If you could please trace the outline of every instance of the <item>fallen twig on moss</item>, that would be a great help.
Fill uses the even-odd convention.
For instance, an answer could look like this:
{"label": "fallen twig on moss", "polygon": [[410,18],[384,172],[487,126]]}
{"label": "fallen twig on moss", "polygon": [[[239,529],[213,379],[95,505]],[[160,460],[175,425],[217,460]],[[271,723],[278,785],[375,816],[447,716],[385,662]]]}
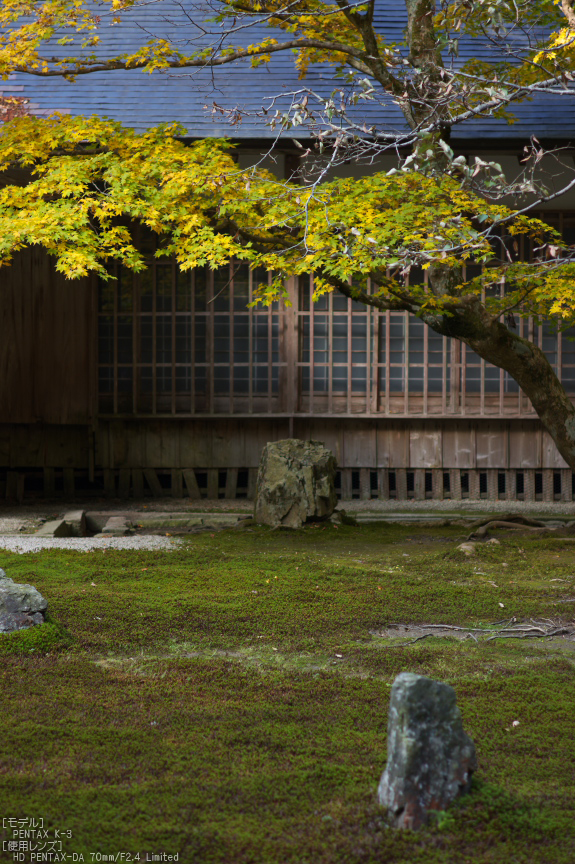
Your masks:
{"label": "fallen twig on moss", "polygon": [[[406,647],[433,636],[440,638],[452,632],[460,639],[472,639],[477,643],[491,641],[497,639],[524,639],[528,638],[547,639],[559,636],[575,637],[575,622],[565,623],[551,620],[541,621],[529,621],[513,623],[516,619],[512,618],[486,627],[463,627],[455,625],[441,624],[405,625],[401,624],[389,625],[390,629],[400,627],[418,634],[415,638],[403,643],[398,647]],[[373,636],[384,638],[388,635],[370,631]]]}

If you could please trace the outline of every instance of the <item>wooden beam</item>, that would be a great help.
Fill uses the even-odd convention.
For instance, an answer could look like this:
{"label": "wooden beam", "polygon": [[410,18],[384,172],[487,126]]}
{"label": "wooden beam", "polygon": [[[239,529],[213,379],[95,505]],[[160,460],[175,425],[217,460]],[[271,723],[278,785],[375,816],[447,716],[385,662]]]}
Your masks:
{"label": "wooden beam", "polygon": [[182,473],[186,488],[190,499],[199,500],[201,495],[195,474],[194,469],[185,469]]}
{"label": "wooden beam", "polygon": [[143,472],[146,480],[152,492],[153,497],[159,498],[164,496],[164,491],[160,483],[155,469],[151,468],[145,468]]}

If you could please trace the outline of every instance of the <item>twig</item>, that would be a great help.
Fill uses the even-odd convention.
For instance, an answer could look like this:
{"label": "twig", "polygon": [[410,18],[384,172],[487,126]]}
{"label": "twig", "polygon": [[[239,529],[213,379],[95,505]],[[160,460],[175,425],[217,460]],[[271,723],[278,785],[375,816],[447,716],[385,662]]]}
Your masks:
{"label": "twig", "polygon": [[427,624],[425,625],[420,625],[420,629],[446,629],[465,632],[471,632],[469,631],[480,632],[492,632],[486,628],[474,628],[462,627],[453,625],[437,624]]}
{"label": "twig", "polygon": [[425,635],[417,637],[417,638],[405,643],[403,643],[399,646],[397,647],[405,647],[427,638],[434,635],[435,634],[425,634]]}

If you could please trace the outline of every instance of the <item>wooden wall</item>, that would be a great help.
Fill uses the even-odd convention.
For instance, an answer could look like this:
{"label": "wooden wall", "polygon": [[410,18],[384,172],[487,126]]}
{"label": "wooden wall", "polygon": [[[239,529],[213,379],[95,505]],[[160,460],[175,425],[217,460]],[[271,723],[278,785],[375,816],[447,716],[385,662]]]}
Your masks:
{"label": "wooden wall", "polygon": [[100,421],[94,431],[89,425],[0,424],[0,467],[70,467],[84,470],[91,464],[96,469],[145,468],[256,468],[264,443],[291,436],[322,441],[334,452],[339,466],[345,468],[501,469],[559,469],[567,467],[550,437],[537,421],[484,422],[480,421],[447,421],[428,423],[413,421],[333,420],[294,420],[291,425],[288,419],[238,419],[220,420],[163,419],[130,421]]}
{"label": "wooden wall", "polygon": [[106,468],[138,467],[173,468],[187,467],[240,468],[257,467],[261,450],[267,441],[290,437],[320,440],[333,451],[341,468],[411,468],[480,469],[567,468],[549,436],[537,421],[443,421],[333,420],[329,419],[303,420],[295,418],[291,427],[288,419],[237,419],[221,420],[177,420],[101,421],[95,436],[96,443],[95,464]]}
{"label": "wooden wall", "polygon": [[75,471],[86,476],[85,483],[90,485],[99,471],[111,495],[115,481],[122,473],[125,490],[129,473],[150,469],[176,472],[192,468],[219,471],[256,468],[265,442],[290,437],[320,440],[332,449],[343,472],[361,471],[364,479],[370,471],[380,471],[384,489],[386,472],[414,470],[421,486],[421,471],[434,471],[434,484],[441,471],[559,471],[567,468],[552,441],[535,418],[442,417],[437,418],[373,416],[286,416],[279,416],[197,417],[169,416],[159,417],[97,418],[97,330],[96,285],[94,280],[69,281],[58,275],[48,257],[38,248],[16,255],[12,266],[0,270],[0,319],[4,325],[0,342],[0,466],[6,491],[22,488],[27,472],[44,472],[44,489],[51,489],[56,481],[73,490]]}
{"label": "wooden wall", "polygon": [[0,420],[12,423],[81,424],[90,422],[95,414],[95,396],[94,341],[96,337],[93,287],[89,279],[71,281],[58,274],[48,257],[40,248],[16,254],[11,266],[0,270],[0,319],[3,323],[0,345]]}

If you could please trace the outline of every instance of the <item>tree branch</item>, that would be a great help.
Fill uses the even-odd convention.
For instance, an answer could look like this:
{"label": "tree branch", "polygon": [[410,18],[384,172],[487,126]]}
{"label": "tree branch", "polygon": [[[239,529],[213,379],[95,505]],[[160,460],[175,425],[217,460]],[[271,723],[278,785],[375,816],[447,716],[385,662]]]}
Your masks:
{"label": "tree branch", "polygon": [[[342,53],[360,62],[365,62],[365,53],[348,45],[336,41],[305,38],[298,38],[275,44],[269,44],[254,48],[239,48],[223,56],[207,57],[184,57],[167,60],[165,68],[207,68],[221,66],[243,59],[295,49],[299,50],[309,48]],[[77,65],[45,68],[31,68],[27,66],[15,66],[11,71],[42,77],[72,77],[99,72],[147,68],[151,60],[144,58],[134,61],[127,59],[114,58],[107,61],[84,62],[80,60]],[[40,61],[48,64],[63,63],[60,57],[38,57]]]}

